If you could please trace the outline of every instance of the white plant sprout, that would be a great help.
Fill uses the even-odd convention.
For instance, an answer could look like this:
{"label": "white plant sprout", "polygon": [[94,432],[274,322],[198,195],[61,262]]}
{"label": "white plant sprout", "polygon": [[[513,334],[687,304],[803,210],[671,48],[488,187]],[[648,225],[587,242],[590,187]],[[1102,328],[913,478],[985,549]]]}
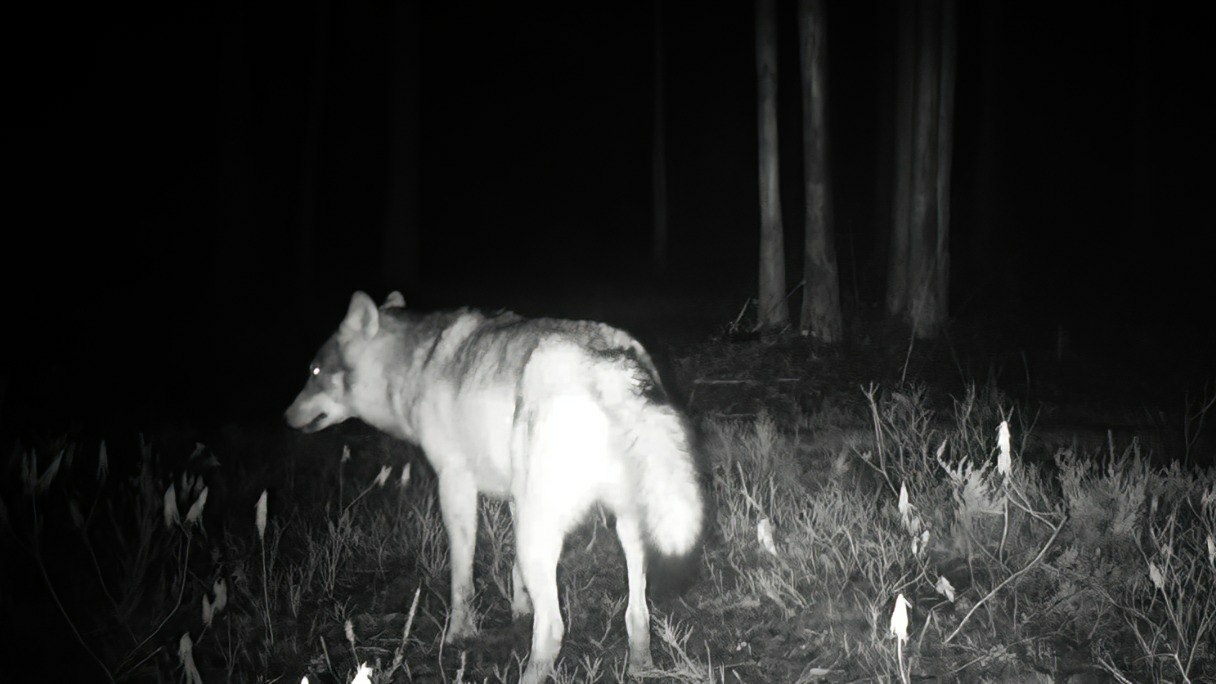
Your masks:
{"label": "white plant sprout", "polygon": [[78,530],[83,533],[85,529],[85,521],[75,498],[69,498],[68,505],[69,515],[74,526]]}
{"label": "white plant sprout", "polygon": [[272,647],[274,643],[273,625],[270,616],[270,605],[268,595],[268,585],[265,538],[265,532],[267,521],[268,492],[264,489],[255,506],[255,521],[261,548],[263,595],[264,606],[263,611],[263,617],[267,630],[269,643]]}
{"label": "white plant sprout", "polygon": [[65,453],[62,449],[46,470],[40,476],[38,472],[37,454],[36,450],[32,450],[22,458],[22,477],[24,493],[28,496],[45,493],[53,482],[60,468]]}
{"label": "white plant sprout", "polygon": [[[1205,490],[1201,496],[1201,505],[1210,515],[1216,512],[1216,484]],[[1206,536],[1207,555],[1210,567],[1216,571],[1216,540],[1209,532]]]}
{"label": "white plant sprout", "polygon": [[[395,651],[392,663],[389,669],[384,675],[385,680],[391,680],[396,671],[404,666],[405,651],[415,618],[420,597],[421,585],[416,590],[406,620],[399,646]],[[407,666],[405,672],[407,680],[412,678]]]}
{"label": "white plant sprout", "polygon": [[255,504],[255,524],[260,539],[264,540],[265,530],[267,523],[268,490],[264,490]]}
{"label": "white plant sprout", "polygon": [[934,588],[937,592],[946,598],[949,602],[953,603],[955,600],[955,589],[950,581],[944,576],[940,576]]}
{"label": "white plant sprout", "polygon": [[218,578],[213,584],[212,591],[213,599],[204,591],[202,599],[202,616],[205,627],[210,627],[215,616],[219,614],[227,606],[227,587],[224,578]]}
{"label": "white plant sprout", "polygon": [[[201,529],[201,517],[207,499],[207,490],[200,478],[190,480],[190,486],[180,492],[171,480],[162,497],[162,519],[168,531],[179,526],[184,533],[181,543],[179,582],[174,606],[145,638],[137,643],[127,656],[138,652],[161,632],[182,606],[189,575],[188,571],[193,527],[197,523]],[[61,463],[71,464],[70,451],[62,451],[48,469],[38,476],[36,456],[23,460],[23,475],[26,491],[31,494],[45,492],[53,481]],[[188,633],[184,633],[179,643],[179,653],[187,682],[202,681],[193,664],[192,654],[193,644]],[[89,647],[68,616],[63,613],[79,642],[113,681],[114,675],[110,669]],[[108,476],[108,456],[105,444],[102,440],[99,450],[99,460],[96,475],[99,484]],[[85,535],[85,521],[74,499],[68,498],[69,515],[74,525]],[[198,496],[192,503],[185,521],[181,518],[178,505],[178,497],[189,497],[192,492]],[[151,458],[151,448],[140,434],[140,450],[146,460]],[[209,614],[212,619],[216,611],[214,602],[205,601],[203,609],[205,621]],[[117,610],[117,603],[102,582],[102,590]],[[128,661],[124,660],[119,664],[120,668]]]}
{"label": "white plant sprout", "polygon": [[[61,604],[49,579],[44,577],[55,601],[81,645],[111,680],[129,674],[131,670],[124,667],[150,642],[157,638],[182,607],[188,580],[193,531],[196,525],[205,533],[201,520],[210,493],[203,476],[182,472],[176,480],[171,477],[161,497],[161,520],[170,534],[178,527],[183,534],[178,539],[182,550],[173,557],[180,561],[174,605],[145,637],[137,643],[117,665],[119,672],[115,672],[90,648]],[[75,447],[70,446],[60,450],[44,470],[39,467],[37,453],[33,450],[21,459],[21,474],[24,492],[32,498],[47,493],[57,480],[60,471],[68,472],[72,469]],[[65,503],[70,522],[84,537],[84,542],[100,578],[101,572],[87,536],[87,529],[93,513],[91,508],[87,517],[83,514],[79,501],[69,493],[65,493]],[[189,682],[202,681],[193,660],[194,643],[187,631],[179,640],[179,654],[184,678]],[[213,599],[205,594],[200,602],[204,627],[212,625],[215,616],[227,605],[226,586],[221,582],[219,595]],[[100,440],[95,475],[97,486],[103,486],[109,475],[108,444]],[[131,477],[131,485],[146,490],[152,484],[145,469],[143,476]],[[146,463],[152,458],[151,445],[145,442],[141,433],[138,447]],[[103,579],[100,588],[117,612],[119,604],[110,593]],[[205,446],[198,444],[190,458],[195,461],[205,450]],[[0,523],[8,523],[7,510],[0,501]],[[40,567],[38,544],[35,538],[32,552]],[[35,529],[38,529],[38,508],[36,502],[33,508]],[[155,519],[155,508],[148,513]],[[182,509],[188,510],[183,519]],[[131,637],[134,642],[137,638],[132,632]]]}
{"label": "white plant sprout", "polygon": [[193,648],[193,644],[188,631],[182,635],[179,641],[178,656],[182,667],[185,680],[188,684],[204,684],[201,675],[194,661],[192,652]]}
{"label": "white plant sprout", "polygon": [[359,663],[356,674],[350,684],[372,684],[372,675],[374,674],[374,670],[365,663]]}
{"label": "white plant sprout", "polygon": [[[166,529],[171,529],[176,525],[182,525],[188,534],[192,527],[197,524],[202,530],[201,519],[209,494],[209,488],[204,485],[202,477],[195,478],[182,475],[182,490],[177,489],[176,484],[171,482],[165,491],[163,498],[163,518]],[[188,500],[190,496],[194,496],[194,500],[188,509],[184,521],[180,514],[178,499]]]}
{"label": "white plant sprout", "polygon": [[[388,464],[384,464],[372,482],[347,504],[343,508],[342,515],[346,515],[352,507],[372,490],[377,488],[381,488],[385,486],[391,473],[392,467]],[[408,481],[408,476],[404,474],[406,481]]]}
{"label": "white plant sprout", "polygon": [[339,494],[338,501],[340,506],[344,498],[344,480],[345,466],[351,459],[351,452],[349,446],[344,444],[342,450],[338,466],[338,474]]}
{"label": "white plant sprout", "polygon": [[[1191,558],[1189,552],[1175,553],[1175,532],[1179,529],[1178,504],[1174,503],[1161,525],[1150,521],[1148,535],[1157,557],[1156,561],[1144,555],[1148,577],[1158,597],[1148,599],[1153,606],[1159,603],[1166,617],[1161,623],[1149,623],[1158,631],[1172,633],[1171,645],[1146,644],[1139,628],[1134,631],[1142,650],[1153,658],[1172,661],[1183,681],[1197,681],[1191,673],[1202,650],[1205,637],[1209,641],[1213,612],[1205,609],[1211,600],[1197,584],[1205,579],[1201,557]],[[1210,524],[1216,499],[1216,485],[1203,492],[1201,498],[1203,524]],[[1210,533],[1204,536],[1209,566],[1216,568],[1216,544]],[[1127,681],[1107,658],[1100,664],[1122,681]],[[1155,495],[1150,502],[1150,517],[1155,517],[1159,499]],[[1154,670],[1154,676],[1159,679],[1165,676],[1162,670]],[[1148,620],[1137,612],[1139,619]]]}
{"label": "white plant sprout", "polygon": [[1012,467],[1010,430],[1007,420],[1002,420],[998,428],[998,451],[997,470],[1005,479],[1007,486],[1011,475]]}
{"label": "white plant sprout", "polygon": [[385,464],[380,470],[375,479],[375,486],[381,488],[385,485],[391,472],[391,466]]}
{"label": "white plant sprout", "polygon": [[769,518],[763,517],[757,524],[757,538],[762,548],[774,557],[778,555],[773,536],[773,526]]}
{"label": "white plant sprout", "polygon": [[[176,600],[174,606],[152,632],[138,645],[136,651],[161,631],[181,606],[184,596],[189,575],[188,571],[193,527],[197,524],[202,529],[200,520],[207,498],[207,488],[203,487],[199,493],[198,498],[192,503],[184,522],[180,517],[177,500],[179,496],[172,481],[167,488],[163,497],[163,507],[162,516],[167,529],[171,529],[175,526],[181,527],[184,531],[182,559],[179,575],[181,579]],[[213,618],[215,609],[213,604],[209,610],[204,606],[204,619],[210,611]],[[191,490],[195,485],[191,484]],[[189,635],[184,636],[187,640]]]}
{"label": "white plant sprout", "polygon": [[1149,576],[1151,581],[1156,589],[1164,593],[1165,589],[1165,581],[1164,576],[1159,566],[1154,561],[1149,561],[1148,566]]}
{"label": "white plant sprout", "polygon": [[164,494],[163,517],[166,529],[170,529],[176,524],[180,523],[180,517],[177,505],[177,496],[174,483],[170,483]]}
{"label": "white plant sprout", "polygon": [[350,646],[352,653],[352,657],[356,663],[360,662],[357,655],[355,635],[352,622],[349,618],[344,621],[344,634],[347,641]]}
{"label": "white plant sprout", "polygon": [[[1008,421],[1003,419],[998,427],[998,443],[997,470],[1003,477],[1003,486],[999,500],[1003,517],[1003,528],[998,555],[1002,560],[1008,533],[1011,503],[1050,528],[1051,534],[1035,556],[1024,565],[1007,576],[987,593],[974,603],[951,633],[944,638],[943,643],[948,645],[959,635],[975,613],[990,600],[999,594],[1002,590],[1043,561],[1063,530],[1065,523],[1063,518],[1053,522],[1048,516],[1037,512],[1021,498],[1012,480],[1012,457]],[[939,450],[939,462],[956,483],[963,481],[965,469],[961,466],[953,469],[941,459]],[[978,472],[985,472],[986,467]]]}
{"label": "white plant sprout", "polygon": [[[39,474],[37,454],[34,449],[21,457],[21,469],[22,491],[30,500],[31,505],[33,533],[31,554],[46,586],[61,615],[67,623],[78,643],[106,675],[111,682],[115,680],[110,668],[90,646],[65,608],[48,574],[41,555],[39,538],[42,532],[42,523],[39,517],[37,495],[45,494],[55,479],[66,452],[68,455],[66,469],[71,467],[71,451],[61,450],[46,470]],[[7,527],[11,525],[8,510],[0,498],[0,526]],[[72,517],[74,524],[80,518],[78,508]],[[83,529],[83,522],[81,518],[77,527]],[[114,603],[107,590],[106,595]],[[69,504],[75,502],[69,498]],[[71,516],[71,505],[68,512]]]}
{"label": "white plant sprout", "polygon": [[195,501],[190,508],[185,519],[186,524],[188,525],[200,522],[202,513],[208,497],[208,487],[204,486]]}
{"label": "white plant sprout", "polygon": [[1003,488],[1002,492],[1003,522],[1002,534],[999,549],[999,557],[1004,559],[1004,551],[1009,529],[1009,508],[1010,504],[1008,494],[1011,485],[1012,465],[1010,432],[1007,420],[1003,419],[998,427],[998,448],[997,471],[1002,477]]}
{"label": "white plant sprout", "polygon": [[915,511],[916,507],[910,502],[910,497],[907,490],[906,483],[901,483],[897,506],[901,519],[901,523],[911,538],[911,549],[913,556],[918,556],[925,552],[930,538],[930,532],[927,526]]}
{"label": "white plant sprout", "polygon": [[908,631],[909,618],[908,613],[909,603],[901,592],[897,596],[890,620],[889,631],[897,640],[897,659],[901,682],[909,683],[909,674],[905,668],[903,652],[903,644],[909,640]]}
{"label": "white plant sprout", "polygon": [[214,609],[217,613],[225,608],[228,602],[227,591],[227,587],[225,579],[221,577],[215,580],[213,587],[213,593],[215,597],[213,604]]}

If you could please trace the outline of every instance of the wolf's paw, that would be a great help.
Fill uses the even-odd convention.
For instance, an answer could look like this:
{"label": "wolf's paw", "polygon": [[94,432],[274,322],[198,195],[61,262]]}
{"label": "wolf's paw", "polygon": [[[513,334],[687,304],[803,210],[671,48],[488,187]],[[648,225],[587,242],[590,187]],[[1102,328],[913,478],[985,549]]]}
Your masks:
{"label": "wolf's paw", "polygon": [[520,684],[542,684],[548,681],[553,671],[553,663],[549,662],[538,662],[537,660],[531,659],[523,672],[520,680]]}
{"label": "wolf's paw", "polygon": [[649,649],[640,653],[631,654],[628,662],[627,671],[629,675],[636,677],[654,673],[655,667]]}
{"label": "wolf's paw", "polygon": [[478,629],[473,623],[472,618],[466,618],[458,621],[454,620],[448,629],[444,638],[444,643],[450,645],[462,641],[476,637],[478,633]]}

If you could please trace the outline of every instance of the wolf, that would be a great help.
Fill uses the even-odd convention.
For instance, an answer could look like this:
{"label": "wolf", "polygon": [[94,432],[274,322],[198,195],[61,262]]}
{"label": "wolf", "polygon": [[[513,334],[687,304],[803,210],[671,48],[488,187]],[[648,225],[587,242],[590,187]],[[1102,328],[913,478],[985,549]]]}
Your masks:
{"label": "wolf", "polygon": [[469,308],[421,315],[405,308],[401,294],[393,291],[379,308],[364,292],[355,292],[342,323],[312,360],[306,385],[284,414],[289,426],[311,433],[354,417],[394,437],[420,446],[437,475],[440,507],[449,542],[451,587],[448,642],[475,635],[472,574],[479,494],[508,500],[517,545],[512,574],[512,613],[516,618],[533,613],[531,651],[521,682],[542,682],[552,673],[565,630],[559,606],[556,569],[566,535],[597,503],[612,512],[626,564],[628,596],[625,618],[631,675],[652,670],[646,571],[646,559],[689,559],[700,543],[706,506],[696,467],[693,433],[687,417],[672,405],[649,354],[637,340],[622,330],[597,322],[525,318],[511,313],[485,314]]}

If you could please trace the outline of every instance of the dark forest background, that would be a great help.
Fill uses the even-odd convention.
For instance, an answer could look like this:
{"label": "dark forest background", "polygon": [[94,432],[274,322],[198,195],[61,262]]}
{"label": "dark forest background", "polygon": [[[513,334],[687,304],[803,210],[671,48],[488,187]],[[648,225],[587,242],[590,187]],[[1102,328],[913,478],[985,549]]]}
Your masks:
{"label": "dark forest background", "polygon": [[[706,335],[720,329],[756,290],[758,214],[753,3],[663,2],[658,32],[652,3],[413,3],[393,7],[320,1],[280,4],[188,3],[70,8],[41,4],[10,8],[3,26],[5,213],[3,287],[8,355],[0,398],[4,429],[14,433],[183,421],[201,424],[275,416],[288,403],[315,348],[336,324],[352,291],[401,289],[416,307],[509,306],[528,314],[600,316],[650,334]],[[1212,376],[1216,241],[1211,200],[1213,151],[1210,40],[1197,9],[1130,3],[1027,4],[989,0],[960,3],[952,231],[951,313],[957,324],[981,326],[1013,346],[1048,351],[1066,334],[1072,354],[1118,373],[1161,379],[1165,393]],[[850,321],[881,313],[891,198],[896,13],[891,3],[863,1],[829,6],[830,130],[842,299]],[[793,3],[779,4],[782,182],[790,287],[800,281],[801,205],[797,45]],[[656,38],[663,61],[670,236],[667,267],[657,274],[651,263],[651,174]]]}

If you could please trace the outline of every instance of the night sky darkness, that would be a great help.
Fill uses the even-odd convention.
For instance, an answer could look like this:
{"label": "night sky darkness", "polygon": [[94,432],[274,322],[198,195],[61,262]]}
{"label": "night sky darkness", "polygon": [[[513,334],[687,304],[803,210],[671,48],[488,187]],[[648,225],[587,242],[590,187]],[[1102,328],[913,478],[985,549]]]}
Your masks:
{"label": "night sky darkness", "polygon": [[[3,269],[8,358],[1,406],[5,430],[129,427],[165,420],[208,422],[276,415],[297,389],[310,355],[338,321],[354,288],[380,296],[397,287],[417,306],[512,306],[530,314],[596,315],[610,298],[638,311],[661,295],[683,295],[709,331],[755,293],[758,217],[753,3],[665,2],[662,17],[672,261],[664,278],[649,276],[654,17],[651,3],[423,3],[405,15],[330,1],[240,8],[222,3],[159,3],[156,7],[10,8],[3,24],[5,212]],[[1016,3],[960,2],[952,251],[952,308],[958,322],[992,322],[1044,341],[1063,323],[1081,350],[1110,352],[1111,367],[1156,362],[1175,376],[1211,374],[1214,273],[1212,66],[1209,25],[1185,10],[1144,3]],[[829,6],[830,132],[843,296],[848,317],[882,300],[891,175],[895,5],[861,0]],[[801,278],[799,98],[793,2],[780,3],[782,187],[791,286]],[[386,277],[382,268],[394,124],[413,126],[405,147],[417,270]],[[413,56],[401,99],[411,106],[394,114],[394,49]],[[317,140],[312,190],[303,166],[309,139]],[[303,207],[312,207],[311,253],[301,239]]]}

